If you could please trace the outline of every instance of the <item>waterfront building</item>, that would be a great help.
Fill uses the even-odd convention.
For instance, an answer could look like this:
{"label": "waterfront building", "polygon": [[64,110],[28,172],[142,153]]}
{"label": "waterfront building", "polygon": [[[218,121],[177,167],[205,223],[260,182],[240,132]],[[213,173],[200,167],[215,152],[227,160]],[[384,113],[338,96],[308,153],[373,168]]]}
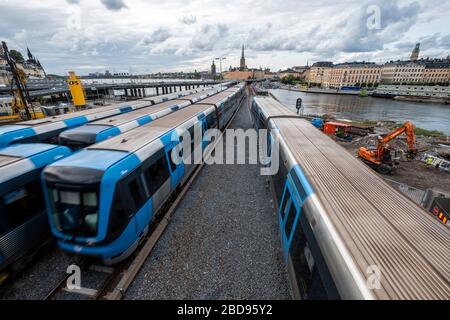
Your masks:
{"label": "waterfront building", "polygon": [[265,79],[266,70],[261,69],[249,69],[246,64],[244,49],[244,44],[242,47],[242,52],[240,60],[240,64],[239,68],[233,68],[231,65],[228,72],[223,72],[223,79],[228,80],[238,80],[261,79]]}
{"label": "waterfront building", "polygon": [[302,78],[303,72],[301,71],[297,71],[293,69],[288,69],[286,70],[280,71],[278,74],[279,78],[282,79],[287,77],[292,76],[296,78]]}
{"label": "waterfront building", "polygon": [[336,64],[331,68],[324,70],[322,82],[322,86],[326,88],[336,88],[336,89],[347,86],[373,87],[379,83],[381,67],[375,63],[361,62],[352,62],[348,63]]}
{"label": "waterfront building", "polygon": [[381,79],[381,84],[396,84],[394,85],[411,84],[448,85],[450,77],[450,62],[445,59],[422,59],[415,61],[399,61],[386,63],[382,68]]}
{"label": "waterfront building", "polygon": [[419,62],[407,61],[398,61],[394,62],[390,62],[385,64],[382,68],[380,82],[384,84],[398,84],[419,83],[422,81],[423,73],[425,68],[425,64]]}
{"label": "waterfront building", "polygon": [[232,70],[223,73],[223,79],[228,80],[239,80],[260,79],[264,79],[265,77],[265,71],[261,70],[248,70],[244,71],[236,70]]}
{"label": "waterfront building", "polygon": [[307,80],[310,85],[322,85],[325,76],[329,75],[329,73],[333,66],[332,62],[323,61],[321,62],[317,62],[313,64],[309,70]]}
{"label": "waterfront building", "polygon": [[[22,62],[23,63],[16,62],[18,68],[22,69],[28,79],[41,79],[46,77],[45,71],[42,65],[39,60],[32,55],[31,51],[27,48],[28,59]],[[4,56],[3,49],[0,53],[0,68],[2,69],[0,72],[0,84],[4,83],[10,76],[8,69],[8,64]]]}
{"label": "waterfront building", "polygon": [[27,46],[27,53],[28,59],[23,63],[21,65],[28,79],[41,79],[46,77],[46,74],[44,69],[40,62],[37,58],[33,56],[29,48]]}
{"label": "waterfront building", "polygon": [[450,61],[446,60],[440,60],[436,61],[424,61],[425,67],[423,73],[422,79],[421,83],[432,85],[439,85],[448,86],[450,82]]}

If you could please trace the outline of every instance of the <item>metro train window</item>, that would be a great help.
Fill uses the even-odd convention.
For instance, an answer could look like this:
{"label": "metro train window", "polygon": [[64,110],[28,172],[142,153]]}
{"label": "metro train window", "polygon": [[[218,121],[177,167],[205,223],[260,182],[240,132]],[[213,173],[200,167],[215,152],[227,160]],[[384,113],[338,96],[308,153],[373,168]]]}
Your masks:
{"label": "metro train window", "polygon": [[279,169],[277,173],[273,178],[274,186],[275,191],[278,202],[281,202],[281,199],[285,185],[287,176],[287,172],[282,154],[280,154],[280,162]]}
{"label": "metro train window", "polygon": [[38,180],[27,184],[20,188],[1,197],[0,198],[0,207],[2,214],[0,222],[0,234],[7,232],[20,225],[44,210],[45,210],[45,203],[40,180]]}
{"label": "metro train window", "polygon": [[297,210],[293,201],[291,199],[291,205],[289,210],[285,227],[286,238],[289,240],[293,226],[293,225],[297,211]]}
{"label": "metro train window", "polygon": [[49,194],[52,207],[54,223],[59,230],[69,233],[76,233],[82,236],[93,236],[97,233],[99,203],[98,198],[98,184],[85,189],[81,192],[77,189],[70,190],[70,187],[65,186],[64,188],[59,189],[49,186]]}
{"label": "metro train window", "polygon": [[136,210],[138,210],[143,206],[144,202],[144,200],[142,196],[141,190],[137,177],[135,178],[129,182],[128,187],[131,194],[132,199],[133,199]]}
{"label": "metro train window", "polygon": [[170,176],[167,165],[167,159],[162,152],[159,157],[149,168],[144,171],[144,174],[148,189],[150,197],[159,189]]}
{"label": "metro train window", "polygon": [[280,207],[281,208],[280,211],[282,220],[284,220],[285,215],[286,211],[290,204],[292,200],[290,196],[290,193],[288,189],[286,187],[286,190],[284,198],[282,203]]}

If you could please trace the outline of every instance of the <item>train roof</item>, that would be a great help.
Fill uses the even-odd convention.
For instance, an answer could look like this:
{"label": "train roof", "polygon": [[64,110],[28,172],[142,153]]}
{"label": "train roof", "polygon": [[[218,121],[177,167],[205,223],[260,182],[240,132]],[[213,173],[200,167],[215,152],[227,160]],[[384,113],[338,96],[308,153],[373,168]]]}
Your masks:
{"label": "train roof", "polygon": [[146,101],[150,101],[154,103],[154,104],[164,102],[168,100],[175,99],[185,96],[193,94],[207,90],[212,89],[211,87],[200,87],[194,89],[186,90],[172,93],[163,95],[153,96],[140,99],[138,100]]}
{"label": "train roof", "polygon": [[[87,127],[95,125],[114,126],[120,125],[127,122],[131,121],[144,115],[147,115],[159,112],[173,106],[181,105],[186,104],[187,100],[181,100],[175,99],[177,100],[171,100],[153,105],[133,112],[123,114],[119,114],[115,116],[103,119],[93,122],[86,124],[86,128]],[[73,130],[82,129],[82,127],[80,127]]]}
{"label": "train roof", "polygon": [[195,102],[217,93],[217,89],[208,89],[210,90],[205,90],[179,98],[174,100],[170,100],[146,107],[135,111],[117,115],[88,123],[86,125],[65,131],[60,136],[67,137],[75,137],[80,134],[88,134],[95,135],[113,126],[119,126],[135,120],[144,116],[158,113],[172,107],[176,107],[183,108],[191,104],[191,101]]}
{"label": "train roof", "polygon": [[0,150],[0,156],[8,156],[13,157],[24,158],[32,156],[36,154],[50,150],[59,147],[58,145],[47,144],[43,143],[28,143],[26,144],[17,144],[6,147]]}
{"label": "train roof", "polygon": [[199,102],[198,104],[204,104],[215,105],[225,100],[232,95],[232,93],[224,91],[222,91],[215,95],[207,98]]}
{"label": "train roof", "polygon": [[[209,98],[211,103],[205,104],[197,103],[161,118],[155,120],[149,123],[117,136],[90,146],[85,149],[74,154],[70,157],[61,160],[51,165],[52,167],[57,166],[67,166],[82,167],[94,169],[105,170],[113,164],[121,160],[130,154],[149,145],[162,136],[179,126],[191,120],[202,113],[213,107],[212,104],[222,101],[224,96],[219,93]],[[229,92],[225,96],[233,96]]]}
{"label": "train roof", "polygon": [[143,105],[147,103],[145,102],[137,100],[135,101],[125,102],[102,107],[98,107],[70,113],[48,117],[45,118],[20,122],[20,125],[28,127],[33,127],[55,122],[67,120],[75,117],[86,116],[107,111],[131,107],[133,105]]}
{"label": "train roof", "polygon": [[[50,163],[60,158],[70,154],[70,150],[66,147],[55,145],[39,143],[25,144],[17,144],[6,147],[0,150],[0,184],[35,169],[41,168]],[[7,187],[1,184],[0,191]]]}
{"label": "train roof", "polygon": [[[38,126],[51,123],[67,120],[77,117],[84,116],[89,116],[109,111],[118,110],[125,110],[134,106],[138,109],[149,105],[149,102],[154,104],[176,98],[191,94],[199,91],[203,91],[207,88],[202,88],[202,89],[182,91],[177,93],[170,94],[124,102],[113,104],[109,106],[99,107],[74,112],[65,114],[48,117],[40,119],[25,121],[19,123],[21,124],[16,124],[5,126],[6,127],[10,127],[9,130],[6,129],[0,130],[0,134],[3,131],[10,131],[12,127],[19,129]],[[95,120],[95,117],[92,118]]]}
{"label": "train roof", "polygon": [[370,266],[377,265],[382,273],[381,290],[370,290],[378,298],[410,299],[431,298],[450,299],[450,275],[447,270],[450,263],[450,236],[448,228],[437,221],[427,212],[386,183],[382,178],[326,135],[317,129],[306,120],[295,118],[295,113],[271,98],[256,97],[255,100],[267,117],[290,114],[290,118],[272,118],[271,123],[277,127],[287,147],[314,189],[315,194],[324,208],[327,216],[321,221],[331,221],[332,227],[336,232],[361,275],[365,275]]}
{"label": "train roof", "polygon": [[117,151],[111,150],[89,150],[87,148],[73,154],[69,157],[65,158],[54,163],[49,166],[54,167],[73,167],[88,168],[92,169],[105,171],[109,167],[129,155],[128,153],[124,152]]}
{"label": "train roof", "polygon": [[86,149],[90,150],[112,150],[128,152],[134,152],[144,146],[147,145],[164,134],[190,120],[198,114],[207,110],[212,107],[209,105],[205,105],[195,104],[164,117],[156,120],[150,123],[130,131],[119,136],[114,137],[110,139],[91,146]]}

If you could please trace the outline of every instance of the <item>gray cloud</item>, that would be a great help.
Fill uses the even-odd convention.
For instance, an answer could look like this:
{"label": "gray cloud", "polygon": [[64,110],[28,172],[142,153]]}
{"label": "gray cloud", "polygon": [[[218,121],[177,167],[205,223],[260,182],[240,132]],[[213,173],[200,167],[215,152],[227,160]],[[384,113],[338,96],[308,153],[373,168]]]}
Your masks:
{"label": "gray cloud", "polygon": [[194,49],[205,50],[212,50],[216,46],[222,42],[225,41],[228,35],[229,28],[227,25],[219,23],[220,24],[208,24],[202,25],[193,38],[191,44]]}
{"label": "gray cloud", "polygon": [[180,22],[187,25],[191,25],[196,23],[197,21],[197,20],[196,16],[191,15],[189,16],[184,16],[179,19]]}
{"label": "gray cloud", "polygon": [[108,10],[115,11],[119,11],[127,8],[127,6],[123,0],[101,0],[101,2]]}
{"label": "gray cloud", "polygon": [[142,45],[146,45],[164,42],[165,41],[171,37],[171,35],[168,29],[161,27],[154,31],[149,35],[142,39],[141,43]]}
{"label": "gray cloud", "polygon": [[[137,72],[181,69],[208,68],[214,56],[227,56],[227,65],[238,66],[241,44],[245,41],[249,67],[266,66],[275,69],[321,60],[328,59],[341,62],[358,59],[378,62],[407,57],[416,42],[421,42],[422,56],[445,57],[450,50],[450,23],[446,16],[450,9],[450,3],[437,0],[409,0],[394,2],[383,0],[345,0],[341,2],[330,0],[316,0],[312,2],[297,0],[272,1],[262,0],[257,6],[251,1],[228,0],[226,5],[213,2],[206,7],[202,1],[170,0],[158,3],[144,0],[108,0],[94,1],[66,0],[62,3],[80,4],[62,6],[18,2],[14,0],[1,0],[0,5],[0,40],[6,40],[10,48],[26,51],[26,43],[50,73],[60,73],[82,66],[82,73],[97,71],[100,65],[112,71],[130,67]],[[366,10],[368,4],[377,4],[381,11],[381,29],[368,31],[366,24],[367,15]],[[129,11],[122,15],[120,21],[111,20],[111,11],[117,11],[129,7]],[[68,22],[73,20],[78,23],[76,33]]]}

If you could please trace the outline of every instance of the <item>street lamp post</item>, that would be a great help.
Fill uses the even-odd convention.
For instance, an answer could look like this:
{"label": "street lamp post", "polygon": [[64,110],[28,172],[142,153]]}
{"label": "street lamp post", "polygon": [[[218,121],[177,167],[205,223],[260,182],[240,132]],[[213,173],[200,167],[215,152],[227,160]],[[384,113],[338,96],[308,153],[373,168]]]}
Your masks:
{"label": "street lamp post", "polygon": [[223,78],[222,71],[222,60],[224,60],[227,58],[225,57],[218,57],[220,58],[215,58],[215,60],[219,60],[220,64],[220,78],[221,82],[220,87],[222,91],[222,82]]}

